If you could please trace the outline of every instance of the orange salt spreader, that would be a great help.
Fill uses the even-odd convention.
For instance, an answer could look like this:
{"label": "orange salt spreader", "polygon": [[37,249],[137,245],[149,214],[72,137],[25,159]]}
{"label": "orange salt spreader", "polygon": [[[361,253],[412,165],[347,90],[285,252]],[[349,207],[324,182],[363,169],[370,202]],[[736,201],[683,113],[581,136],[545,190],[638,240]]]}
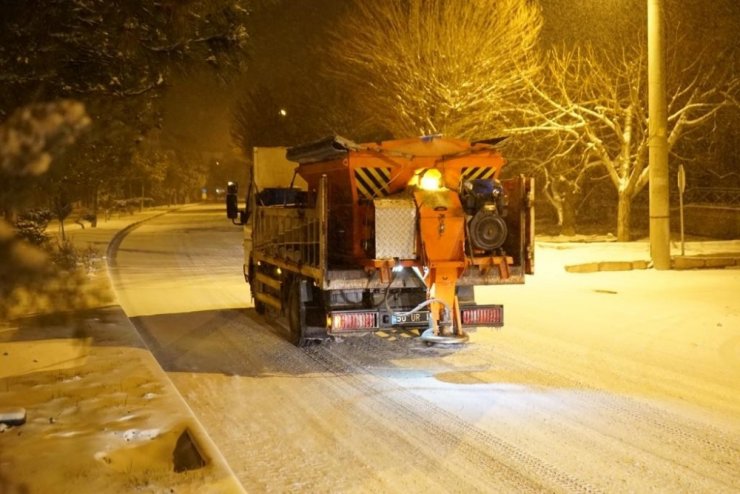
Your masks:
{"label": "orange salt spreader", "polygon": [[256,150],[247,210],[241,212],[232,204],[230,218],[252,223],[246,244],[245,271],[258,311],[269,308],[287,317],[291,338],[298,344],[335,335],[397,327],[418,327],[425,342],[454,343],[467,340],[466,328],[504,325],[502,304],[476,304],[473,286],[524,283],[525,275],[534,273],[533,180],[520,176],[504,179],[500,177],[505,161],[495,146],[502,138],[474,141],[429,136],[420,138],[359,144],[337,137],[286,149],[286,159],[297,164],[289,187],[265,187],[264,168],[276,173],[277,165],[260,163]]}

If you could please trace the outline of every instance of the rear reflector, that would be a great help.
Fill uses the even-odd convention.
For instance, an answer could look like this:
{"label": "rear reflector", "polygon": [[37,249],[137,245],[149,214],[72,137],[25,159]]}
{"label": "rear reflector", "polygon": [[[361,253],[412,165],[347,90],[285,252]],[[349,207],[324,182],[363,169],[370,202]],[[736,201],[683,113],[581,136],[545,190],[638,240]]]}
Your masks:
{"label": "rear reflector", "polygon": [[461,317],[463,326],[503,326],[503,305],[496,305],[494,306],[480,306],[473,308],[461,308]]}
{"label": "rear reflector", "polygon": [[331,331],[349,330],[372,329],[377,327],[377,312],[349,312],[345,313],[331,313]]}

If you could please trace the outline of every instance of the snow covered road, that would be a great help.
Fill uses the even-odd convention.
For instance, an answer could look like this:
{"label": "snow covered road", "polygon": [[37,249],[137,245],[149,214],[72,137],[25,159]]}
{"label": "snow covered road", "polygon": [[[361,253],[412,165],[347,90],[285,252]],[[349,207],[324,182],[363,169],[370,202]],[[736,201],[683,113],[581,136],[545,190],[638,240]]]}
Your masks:
{"label": "snow covered road", "polygon": [[[638,271],[574,274],[563,271],[563,263],[592,256],[605,245],[544,244],[537,251],[537,272],[524,286],[487,287],[477,291],[478,300],[505,303],[507,324],[503,330],[482,329],[472,334],[469,345],[456,349],[427,347],[408,334],[398,333],[354,337],[307,349],[294,348],[281,337],[281,326],[254,313],[242,274],[241,230],[225,220],[222,207],[197,205],[158,217],[131,231],[118,246],[113,277],[118,298],[154,354],[213,439],[248,492],[740,492],[740,270]],[[612,245],[603,254],[629,260],[644,255],[644,244]]]}

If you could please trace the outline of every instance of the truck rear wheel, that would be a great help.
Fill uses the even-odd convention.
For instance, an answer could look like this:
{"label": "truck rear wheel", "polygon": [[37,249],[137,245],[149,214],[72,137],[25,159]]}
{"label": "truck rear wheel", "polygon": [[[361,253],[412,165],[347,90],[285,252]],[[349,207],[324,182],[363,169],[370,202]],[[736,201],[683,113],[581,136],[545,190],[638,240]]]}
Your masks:
{"label": "truck rear wheel", "polygon": [[303,306],[303,302],[301,294],[301,279],[295,279],[291,284],[288,299],[287,313],[289,330],[290,330],[289,341],[293,344],[299,347],[305,346],[307,342],[305,338],[306,323],[305,322],[305,311]]}
{"label": "truck rear wheel", "polygon": [[255,294],[259,292],[261,289],[259,282],[256,281],[256,267],[250,258],[248,269],[247,281],[250,287],[251,294],[254,301],[254,308],[256,312],[260,315],[264,315],[266,311],[266,307],[265,304],[256,298]]}
{"label": "truck rear wheel", "polygon": [[264,315],[266,311],[266,307],[264,303],[260,301],[255,298],[254,301],[254,308],[257,314],[262,315]]}

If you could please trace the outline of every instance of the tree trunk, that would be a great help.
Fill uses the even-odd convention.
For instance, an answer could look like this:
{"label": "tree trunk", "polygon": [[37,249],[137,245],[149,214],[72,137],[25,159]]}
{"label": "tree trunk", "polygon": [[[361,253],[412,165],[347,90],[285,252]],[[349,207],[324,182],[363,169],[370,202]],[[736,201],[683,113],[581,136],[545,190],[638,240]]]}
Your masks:
{"label": "tree trunk", "polygon": [[555,210],[557,218],[557,225],[559,230],[562,229],[563,219],[563,212],[562,201],[558,200],[550,199],[549,201],[551,205]]}
{"label": "tree trunk", "polygon": [[561,235],[571,236],[576,234],[576,207],[575,194],[567,193],[563,195],[562,208],[562,214]]}
{"label": "tree trunk", "polygon": [[10,205],[4,209],[3,216],[8,224],[15,225],[18,215],[17,211],[14,206]]}
{"label": "tree trunk", "polygon": [[551,183],[549,191],[546,191],[546,196],[549,202],[555,210],[557,215],[557,223],[560,235],[573,236],[576,232],[576,200],[579,195],[574,192],[575,187],[569,183],[562,181],[561,186],[555,188]]}
{"label": "tree trunk", "polygon": [[98,211],[99,207],[99,203],[98,196],[99,188],[96,183],[93,187],[93,195],[92,212],[91,227],[96,229],[97,223]]}
{"label": "tree trunk", "polygon": [[626,242],[631,240],[630,223],[631,225],[631,197],[626,193],[620,193],[618,199],[617,231],[617,239],[621,242]]}

